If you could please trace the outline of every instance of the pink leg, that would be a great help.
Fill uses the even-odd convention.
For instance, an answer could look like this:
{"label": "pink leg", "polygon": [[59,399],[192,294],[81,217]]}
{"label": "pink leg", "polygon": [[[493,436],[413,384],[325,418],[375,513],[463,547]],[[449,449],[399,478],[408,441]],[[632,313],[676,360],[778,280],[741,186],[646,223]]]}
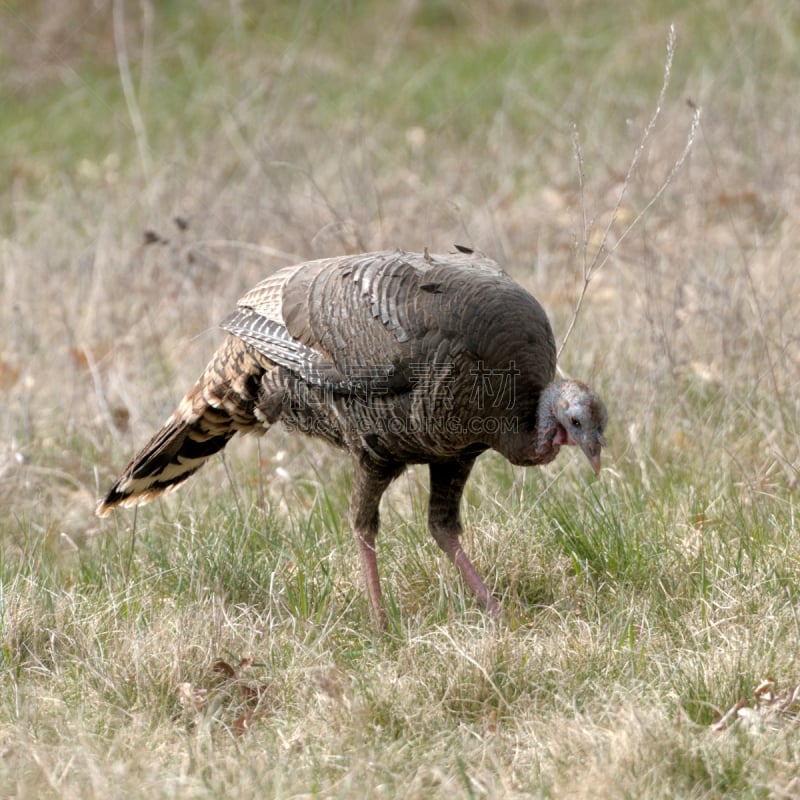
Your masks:
{"label": "pink leg", "polygon": [[502,615],[501,608],[491,593],[464,550],[459,540],[462,529],[460,521],[459,506],[465,484],[475,459],[436,463],[430,464],[430,475],[431,483],[429,513],[429,525],[432,536],[442,550],[457,567],[467,585],[472,589],[478,600],[491,616],[496,618]]}
{"label": "pink leg", "polygon": [[459,541],[460,528],[456,531],[449,531],[439,530],[433,534],[437,543],[459,570],[465,582],[472,590],[481,604],[492,617],[497,618],[503,615],[501,608],[477,571]]}
{"label": "pink leg", "polygon": [[363,574],[366,585],[370,603],[370,613],[375,624],[381,630],[386,629],[386,616],[381,603],[381,590],[376,551],[376,534],[364,534],[357,530],[353,530],[358,545]]}
{"label": "pink leg", "polygon": [[350,523],[359,551],[363,574],[368,594],[372,619],[379,630],[386,630],[386,616],[381,603],[381,590],[376,551],[376,539],[379,526],[379,505],[382,494],[393,479],[402,471],[402,467],[393,467],[380,470],[376,468],[368,469],[358,461],[354,461],[353,490],[350,509]]}

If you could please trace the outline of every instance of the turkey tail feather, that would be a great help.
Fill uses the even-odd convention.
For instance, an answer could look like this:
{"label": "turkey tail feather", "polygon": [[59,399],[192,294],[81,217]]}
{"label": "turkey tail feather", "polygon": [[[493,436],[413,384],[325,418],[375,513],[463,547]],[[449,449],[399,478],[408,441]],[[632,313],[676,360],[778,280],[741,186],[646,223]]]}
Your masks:
{"label": "turkey tail feather", "polygon": [[117,506],[128,506],[146,502],[177,487],[198,470],[207,459],[222,449],[237,432],[264,431],[265,425],[254,414],[260,379],[264,369],[244,342],[231,335],[217,352],[199,380],[184,398],[165,424],[134,457],[97,507],[98,516],[106,516]]}
{"label": "turkey tail feather", "polygon": [[223,448],[236,432],[234,428],[222,433],[210,434],[203,424],[202,417],[192,424],[173,415],[161,430],[136,455],[99,505],[97,511],[99,516],[107,516],[117,505],[128,506],[150,501],[161,494],[175,489],[198,470],[208,458]]}

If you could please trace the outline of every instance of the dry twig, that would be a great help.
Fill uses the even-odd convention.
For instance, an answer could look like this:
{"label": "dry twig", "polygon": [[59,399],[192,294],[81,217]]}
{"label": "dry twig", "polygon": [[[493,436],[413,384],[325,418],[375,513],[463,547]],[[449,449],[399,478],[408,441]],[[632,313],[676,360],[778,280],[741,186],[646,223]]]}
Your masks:
{"label": "dry twig", "polygon": [[684,165],[693,146],[699,126],[701,115],[701,108],[693,103],[689,104],[693,110],[692,119],[684,148],[667,175],[644,206],[623,231],[612,246],[607,246],[610,233],[619,216],[624,198],[632,181],[633,174],[640,162],[660,116],[670,82],[675,49],[675,28],[673,23],[669,31],[664,77],[655,110],[634,152],[611,216],[603,232],[598,246],[591,260],[588,260],[588,246],[592,224],[588,219],[584,191],[584,179],[583,158],[577,128],[573,133],[573,144],[578,170],[579,192],[583,226],[581,248],[583,255],[583,284],[569,324],[558,350],[559,359],[577,323],[591,281],[604,266],[628,235],[639,223],[661,197]]}

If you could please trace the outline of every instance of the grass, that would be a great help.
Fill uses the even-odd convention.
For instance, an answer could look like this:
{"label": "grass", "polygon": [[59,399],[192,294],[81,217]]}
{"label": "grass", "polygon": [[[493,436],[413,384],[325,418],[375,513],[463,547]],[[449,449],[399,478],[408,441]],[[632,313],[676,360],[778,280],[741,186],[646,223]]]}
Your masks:
{"label": "grass", "polygon": [[[0,795],[12,797],[688,797],[795,797],[798,792],[798,686],[800,543],[797,521],[799,344],[798,340],[797,113],[786,101],[797,82],[798,14],[781,2],[633,3],[621,14],[613,3],[302,2],[262,10],[248,3],[125,4],[123,39],[115,35],[112,3],[0,4],[0,188],[0,505]],[[427,474],[415,467],[388,492],[378,544],[390,632],[373,632],[346,517],[350,480],[340,455],[277,430],[258,442],[234,443],[178,494],[102,523],[92,513],[97,498],[198,374],[219,338],[215,327],[241,293],[274,268],[296,259],[381,247],[445,250],[454,242],[473,244],[497,258],[544,303],[561,338],[570,325],[583,282],[658,97],[670,22],[678,32],[671,81],[655,128],[629,181],[606,243],[613,254],[593,277],[560,364],[598,388],[609,406],[608,455],[599,480],[571,453],[546,468],[520,471],[492,453],[482,457],[466,492],[466,547],[504,605],[505,623],[488,622],[425,531]],[[616,245],[680,157],[693,116],[686,99],[704,109],[689,159],[645,218]],[[124,42],[134,94],[123,96],[119,57]],[[743,713],[717,721],[743,700]]]}

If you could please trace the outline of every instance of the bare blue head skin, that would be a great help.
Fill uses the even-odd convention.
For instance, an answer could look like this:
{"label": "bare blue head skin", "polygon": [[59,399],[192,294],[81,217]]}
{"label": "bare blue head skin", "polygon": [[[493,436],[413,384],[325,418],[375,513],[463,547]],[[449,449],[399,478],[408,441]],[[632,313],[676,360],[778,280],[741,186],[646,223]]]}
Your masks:
{"label": "bare blue head skin", "polygon": [[607,421],[607,411],[600,397],[583,383],[575,380],[565,380],[552,383],[546,387],[541,396],[539,407],[539,440],[543,448],[550,447],[554,457],[561,445],[574,445],[579,447],[587,457],[596,474],[599,474],[601,463],[601,449],[606,444],[603,434]]}

